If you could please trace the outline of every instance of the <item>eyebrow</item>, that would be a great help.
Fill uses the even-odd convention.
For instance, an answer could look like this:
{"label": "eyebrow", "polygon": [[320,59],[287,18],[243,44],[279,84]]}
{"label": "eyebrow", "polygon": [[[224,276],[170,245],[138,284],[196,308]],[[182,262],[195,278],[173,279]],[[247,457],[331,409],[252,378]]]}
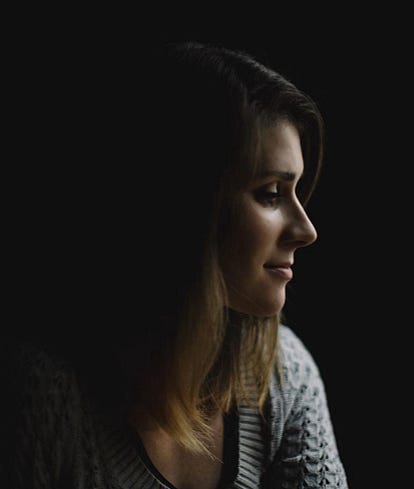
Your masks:
{"label": "eyebrow", "polygon": [[262,172],[257,176],[260,178],[264,178],[272,176],[274,176],[283,180],[287,181],[291,181],[295,180],[296,176],[295,172],[283,171],[272,170],[268,170],[263,172]]}

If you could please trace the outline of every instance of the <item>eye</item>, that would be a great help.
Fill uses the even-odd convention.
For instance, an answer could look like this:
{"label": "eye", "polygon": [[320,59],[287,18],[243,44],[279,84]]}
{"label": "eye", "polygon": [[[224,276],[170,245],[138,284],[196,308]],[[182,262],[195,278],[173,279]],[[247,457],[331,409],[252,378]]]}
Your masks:
{"label": "eye", "polygon": [[275,183],[270,186],[263,187],[258,189],[255,193],[255,197],[258,202],[263,203],[267,205],[273,206],[277,205],[278,202],[282,196],[279,185]]}

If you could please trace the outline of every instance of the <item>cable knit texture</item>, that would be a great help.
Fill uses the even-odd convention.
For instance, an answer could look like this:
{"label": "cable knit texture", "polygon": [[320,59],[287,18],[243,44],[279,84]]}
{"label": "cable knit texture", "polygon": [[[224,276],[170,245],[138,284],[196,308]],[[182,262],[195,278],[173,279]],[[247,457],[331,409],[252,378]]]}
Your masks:
{"label": "cable knit texture", "polygon": [[339,456],[327,402],[325,388],[318,368],[309,352],[298,337],[288,327],[281,327],[281,341],[283,356],[283,386],[274,378],[271,385],[271,415],[272,434],[270,455],[272,460],[269,478],[275,484],[269,483],[269,487],[288,489],[317,488],[339,488],[344,489],[348,487],[345,472]]}
{"label": "cable knit texture", "polygon": [[[136,447],[136,439],[124,424],[109,422],[88,395],[70,365],[51,354],[24,343],[11,357],[7,371],[9,409],[10,419],[2,420],[4,453],[2,472],[3,487],[10,489],[157,489],[170,487],[153,473],[140,457]],[[238,477],[226,488],[273,489],[334,488],[348,489],[345,472],[338,453],[323,383],[317,367],[309,352],[294,332],[286,326],[280,326],[281,349],[283,356],[283,376],[281,385],[276,375],[272,378],[264,423],[259,414],[242,407],[239,416],[239,440]]]}

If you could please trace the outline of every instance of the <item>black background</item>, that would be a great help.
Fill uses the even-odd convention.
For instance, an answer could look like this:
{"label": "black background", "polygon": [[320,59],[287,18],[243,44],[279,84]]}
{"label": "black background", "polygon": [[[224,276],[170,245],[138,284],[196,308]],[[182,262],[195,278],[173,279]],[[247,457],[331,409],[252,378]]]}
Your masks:
{"label": "black background", "polygon": [[[57,53],[56,45],[63,41],[66,50],[72,43],[77,52],[89,44],[102,51],[115,43],[133,52],[135,43],[141,49],[152,42],[183,40],[204,41],[247,51],[280,72],[313,97],[319,106],[326,124],[326,154],[320,182],[307,210],[319,233],[316,244],[297,252],[294,280],[289,284],[286,312],[288,322],[304,341],[319,365],[325,384],[339,450],[349,479],[350,489],[397,488],[395,461],[400,464],[400,447],[389,440],[389,433],[400,432],[398,383],[392,367],[402,348],[398,332],[407,320],[401,304],[409,298],[410,288],[404,277],[408,275],[408,258],[404,251],[410,241],[412,219],[405,211],[411,204],[404,191],[408,176],[410,124],[406,124],[410,100],[407,68],[410,63],[408,35],[404,14],[397,17],[386,11],[361,13],[338,7],[337,13],[329,12],[311,19],[305,13],[263,13],[241,21],[236,13],[219,23],[220,13],[203,23],[204,9],[188,21],[182,20],[189,12],[153,15],[147,20],[144,14],[128,19],[128,13],[101,23],[99,18],[78,11],[72,24],[59,15],[50,22],[32,23],[27,15],[22,26],[18,16],[5,43],[12,67],[6,74],[12,86],[17,79],[24,90],[6,92],[8,100],[19,108],[19,119],[13,109],[8,127],[12,149],[6,160],[14,176],[26,165],[30,152],[16,136],[26,108],[18,101],[30,99],[30,79],[22,81],[19,73],[26,75],[25,65],[44,57],[50,47]],[[5,212],[11,221],[17,216],[14,187]],[[6,329],[19,323],[18,305],[11,289],[13,321],[6,321]],[[15,225],[9,242],[15,246]],[[38,150],[32,164],[40,162]]]}

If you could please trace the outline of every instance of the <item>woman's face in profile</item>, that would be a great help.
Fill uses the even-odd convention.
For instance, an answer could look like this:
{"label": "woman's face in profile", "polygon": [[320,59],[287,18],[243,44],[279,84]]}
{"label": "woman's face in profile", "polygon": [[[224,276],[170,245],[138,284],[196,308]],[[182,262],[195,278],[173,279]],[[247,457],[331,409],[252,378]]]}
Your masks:
{"label": "woman's face in profile", "polygon": [[237,311],[262,317],[272,316],[280,312],[284,304],[286,284],[293,278],[292,266],[296,249],[313,243],[317,236],[315,229],[304,210],[296,194],[296,186],[303,172],[304,166],[298,130],[289,122],[281,122],[264,130],[262,141],[263,146],[261,170],[259,175],[236,195],[238,210],[230,228],[221,256],[221,262],[225,280],[228,290],[229,307]]}

